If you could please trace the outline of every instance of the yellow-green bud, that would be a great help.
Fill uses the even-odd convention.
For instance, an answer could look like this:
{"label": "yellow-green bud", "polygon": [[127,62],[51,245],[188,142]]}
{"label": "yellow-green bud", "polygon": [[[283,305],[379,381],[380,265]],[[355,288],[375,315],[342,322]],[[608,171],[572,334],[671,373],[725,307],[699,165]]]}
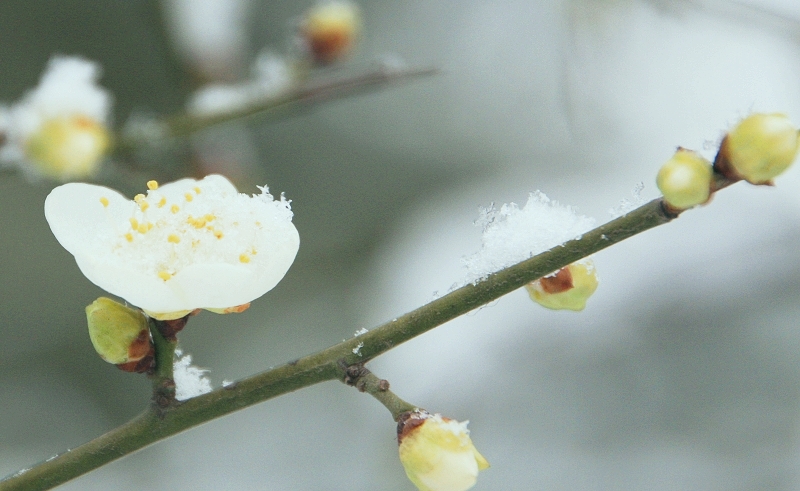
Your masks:
{"label": "yellow-green bud", "polygon": [[36,133],[31,136],[26,144],[26,155],[40,172],[51,178],[62,180],[86,178],[95,173],[110,144],[109,132],[105,126],[85,116],[52,119],[44,122]]}
{"label": "yellow-green bud", "polygon": [[437,414],[433,415],[421,410],[401,415],[398,426],[399,457],[409,478],[420,491],[464,491],[473,487],[476,481],[479,471],[487,469],[489,464],[473,445],[466,427],[468,422],[461,423]]}
{"label": "yellow-green bud", "polygon": [[774,114],[754,114],[744,119],[728,133],[723,141],[717,161],[715,165],[722,174],[731,179],[744,179],[753,184],[771,184],[771,180],[789,167],[795,159],[799,149],[798,131],[785,114]]}
{"label": "yellow-green bud", "polygon": [[532,300],[547,308],[555,310],[567,310],[580,311],[584,309],[587,301],[597,288],[599,281],[593,262],[589,259],[584,259],[561,269],[553,274],[542,278],[526,285],[527,290]]}
{"label": "yellow-green bud", "polygon": [[664,200],[671,206],[683,210],[707,202],[710,196],[710,190],[713,172],[711,163],[695,152],[690,150],[679,148],[672,158],[665,163],[659,171],[656,179],[658,188],[664,196]]}
{"label": "yellow-green bud", "polygon": [[305,13],[301,27],[301,32],[308,50],[315,62],[323,64],[331,63],[339,60],[349,53],[354,45],[361,26],[360,14],[358,6],[350,0],[331,0],[329,1],[322,1],[312,7]]}
{"label": "yellow-green bud", "polygon": [[106,297],[101,297],[86,307],[86,311],[90,338],[94,347],[101,358],[110,363],[121,365],[139,362],[151,354],[151,344],[147,318],[141,311],[123,305]]}

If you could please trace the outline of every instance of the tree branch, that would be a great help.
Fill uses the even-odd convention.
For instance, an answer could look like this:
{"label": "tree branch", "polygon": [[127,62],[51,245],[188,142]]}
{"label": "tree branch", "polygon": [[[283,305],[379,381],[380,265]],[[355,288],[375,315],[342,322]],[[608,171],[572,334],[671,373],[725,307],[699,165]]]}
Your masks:
{"label": "tree branch", "polygon": [[[299,86],[277,97],[273,96],[254,101],[250,106],[210,115],[194,115],[184,114],[171,117],[155,123],[162,139],[185,137],[207,128],[240,119],[255,117],[276,117],[300,108],[328,100],[342,98],[381,88],[388,85],[437,74],[439,70],[435,68],[389,69],[382,68],[354,77],[314,83],[301,82]],[[146,146],[152,143],[131,135],[122,135],[116,144],[115,153],[125,154],[140,146]],[[147,132],[148,138],[153,138],[151,134]]]}
{"label": "tree branch", "polygon": [[[98,438],[0,482],[0,491],[49,489],[151,444],[197,425],[271,398],[328,380],[346,380],[348,367],[364,363],[421,334],[521,287],[528,283],[581,259],[647,230],[666,223],[678,216],[680,210],[668,210],[661,199],[656,199],[569,242],[490,275],[486,278],[453,291],[415,310],[382,325],[364,334],[321,351],[184,402],[160,409],[155,403],[134,419]],[[716,190],[729,185],[732,181],[716,178]]]}

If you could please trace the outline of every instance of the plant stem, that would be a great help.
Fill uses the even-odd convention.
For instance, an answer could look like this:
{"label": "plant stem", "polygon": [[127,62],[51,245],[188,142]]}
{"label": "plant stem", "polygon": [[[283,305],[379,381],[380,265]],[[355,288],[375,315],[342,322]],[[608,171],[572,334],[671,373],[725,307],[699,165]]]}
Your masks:
{"label": "plant stem", "polygon": [[[184,402],[175,404],[163,409],[154,404],[136,418],[98,438],[0,482],[0,491],[49,489],[153,443],[192,427],[262,401],[328,380],[346,380],[348,367],[360,365],[421,334],[521,287],[530,282],[639,233],[671,221],[681,211],[667,211],[661,199],[656,199],[569,242],[490,275],[486,278],[458,289],[364,334],[321,351]],[[388,405],[393,415],[402,405],[393,408]]]}
{"label": "plant stem", "polygon": [[175,351],[177,346],[177,339],[173,336],[168,338],[164,336],[162,326],[166,323],[154,319],[150,319],[150,329],[153,340],[155,351],[155,369],[151,375],[153,390],[153,401],[156,406],[163,410],[176,403],[175,394],[176,387],[173,376],[173,371]]}
{"label": "plant stem", "polygon": [[[171,117],[156,123],[162,139],[185,137],[207,128],[232,121],[257,116],[265,117],[281,115],[305,105],[309,105],[331,99],[336,99],[383,87],[395,83],[433,75],[439,73],[437,68],[415,68],[413,69],[379,69],[358,76],[312,84],[302,84],[278,96],[272,96],[259,100],[254,100],[249,106],[209,115],[196,115],[184,114]],[[144,141],[137,137],[122,135],[117,142],[114,152],[124,154],[140,146],[148,145],[154,142]]]}
{"label": "plant stem", "polygon": [[361,363],[355,365],[347,366],[341,361],[339,365],[344,369],[344,383],[355,387],[361,392],[365,392],[371,395],[388,409],[392,416],[393,420],[397,422],[399,418],[403,413],[414,411],[419,408],[401,399],[389,389],[389,382],[376,376]]}

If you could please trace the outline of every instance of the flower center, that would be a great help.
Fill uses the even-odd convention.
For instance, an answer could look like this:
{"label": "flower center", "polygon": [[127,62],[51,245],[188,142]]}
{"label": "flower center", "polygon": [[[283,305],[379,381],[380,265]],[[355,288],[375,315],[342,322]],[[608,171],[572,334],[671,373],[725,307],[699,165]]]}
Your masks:
{"label": "flower center", "polygon": [[[192,264],[203,263],[224,263],[246,265],[252,262],[257,252],[257,233],[262,225],[254,208],[247,202],[251,199],[245,195],[219,196],[209,189],[207,193],[199,186],[177,190],[168,186],[160,189],[157,181],[147,181],[147,193],[134,196],[130,215],[126,224],[115,227],[116,235],[111,240],[113,252],[126,260],[136,263],[140,270],[156,276],[165,282],[170,280],[184,268]],[[103,196],[98,201],[106,209],[113,205],[107,197]]]}

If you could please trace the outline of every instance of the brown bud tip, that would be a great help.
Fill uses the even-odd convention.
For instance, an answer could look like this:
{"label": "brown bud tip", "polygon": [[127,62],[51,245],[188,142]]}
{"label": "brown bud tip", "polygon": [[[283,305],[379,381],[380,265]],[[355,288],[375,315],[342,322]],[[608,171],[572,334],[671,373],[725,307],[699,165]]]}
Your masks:
{"label": "brown bud tip", "polygon": [[422,409],[416,409],[418,410],[403,412],[398,418],[397,433],[398,445],[402,442],[403,438],[414,429],[423,424],[426,419],[431,416],[428,412]]}
{"label": "brown bud tip", "polygon": [[554,294],[567,291],[573,288],[573,277],[568,267],[562,268],[553,275],[544,277],[539,280],[542,290],[547,293]]}
{"label": "brown bud tip", "polygon": [[148,343],[149,348],[147,352],[140,360],[116,365],[118,369],[126,372],[137,373],[146,373],[151,371],[155,364],[155,354],[154,347]]}

